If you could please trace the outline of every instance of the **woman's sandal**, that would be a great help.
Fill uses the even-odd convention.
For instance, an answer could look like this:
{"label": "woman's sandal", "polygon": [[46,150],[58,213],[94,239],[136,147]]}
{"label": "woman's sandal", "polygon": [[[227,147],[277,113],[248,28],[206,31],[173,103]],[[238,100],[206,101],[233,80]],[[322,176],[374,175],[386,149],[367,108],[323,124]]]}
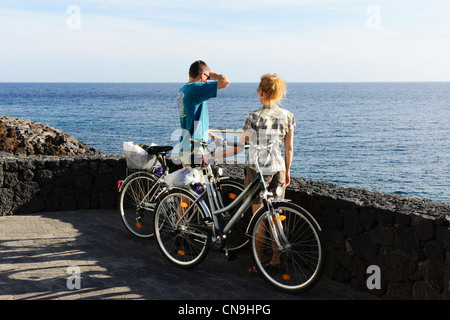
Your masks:
{"label": "woman's sandal", "polygon": [[264,268],[268,270],[279,271],[281,271],[282,267],[282,264],[280,263],[271,264],[273,263],[268,263],[264,265]]}
{"label": "woman's sandal", "polygon": [[257,266],[252,266],[247,269],[247,274],[252,275],[259,275],[259,273],[256,267]]}
{"label": "woman's sandal", "polygon": [[[264,265],[264,268],[267,270],[277,271],[281,271],[282,267],[281,263],[271,264],[273,263],[268,263]],[[257,270],[256,266],[252,266],[247,269],[247,274],[252,275],[259,275],[258,268]]]}

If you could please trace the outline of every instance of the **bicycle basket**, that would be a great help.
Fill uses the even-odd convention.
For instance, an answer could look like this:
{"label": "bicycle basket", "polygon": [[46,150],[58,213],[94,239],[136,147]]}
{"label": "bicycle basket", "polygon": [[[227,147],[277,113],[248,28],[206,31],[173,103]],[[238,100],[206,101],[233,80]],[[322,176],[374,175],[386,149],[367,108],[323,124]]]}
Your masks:
{"label": "bicycle basket", "polygon": [[125,154],[127,166],[128,168],[137,169],[151,169],[155,164],[157,159],[155,155],[149,155],[144,149],[137,145],[133,144],[133,142],[124,142],[123,146]]}

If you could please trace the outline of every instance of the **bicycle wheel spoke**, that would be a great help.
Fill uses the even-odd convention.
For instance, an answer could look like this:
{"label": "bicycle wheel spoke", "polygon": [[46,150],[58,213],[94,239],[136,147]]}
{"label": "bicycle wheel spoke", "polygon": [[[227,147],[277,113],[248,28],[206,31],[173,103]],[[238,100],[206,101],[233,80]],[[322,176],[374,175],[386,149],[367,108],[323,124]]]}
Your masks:
{"label": "bicycle wheel spoke", "polygon": [[[242,248],[250,241],[246,235],[246,230],[252,216],[251,209],[250,207],[244,214],[232,227],[227,235],[227,239],[226,241],[228,250],[231,251],[237,250]],[[231,181],[228,179],[223,180],[219,180],[217,184],[223,205],[225,207],[229,205],[241,194],[244,189],[243,185],[235,181]],[[243,202],[242,201],[236,205],[235,209],[230,212],[228,216],[219,215],[218,217],[220,229],[223,229],[230,219],[235,213],[237,209]]]}
{"label": "bicycle wheel spoke", "polygon": [[196,265],[202,261],[206,255],[209,248],[209,237],[199,228],[203,225],[204,214],[198,203],[194,203],[195,199],[186,192],[182,192],[181,189],[170,192],[163,200],[158,207],[155,217],[155,229],[157,241],[161,252],[173,263],[179,266],[188,268]]}
{"label": "bicycle wheel spoke", "polygon": [[160,192],[161,188],[157,182],[157,178],[150,174],[140,173],[134,176],[130,176],[130,180],[126,182],[121,192],[119,203],[120,211],[122,219],[127,229],[133,234],[139,237],[149,237],[153,236],[153,227],[154,221],[153,214],[153,210],[156,205],[148,200],[155,196],[156,192]]}
{"label": "bicycle wheel spoke", "polygon": [[[258,217],[252,231],[252,244],[253,254],[256,264],[266,279],[274,285],[284,290],[292,292],[301,292],[308,289],[316,283],[320,277],[324,269],[324,259],[325,249],[320,238],[320,232],[315,223],[308,213],[299,211],[295,205],[286,205],[276,204],[277,208],[283,206],[282,210],[276,210],[283,218],[281,222],[275,223],[275,231],[271,230],[267,219],[267,212],[261,212]],[[281,247],[277,246],[274,237],[278,237]]]}

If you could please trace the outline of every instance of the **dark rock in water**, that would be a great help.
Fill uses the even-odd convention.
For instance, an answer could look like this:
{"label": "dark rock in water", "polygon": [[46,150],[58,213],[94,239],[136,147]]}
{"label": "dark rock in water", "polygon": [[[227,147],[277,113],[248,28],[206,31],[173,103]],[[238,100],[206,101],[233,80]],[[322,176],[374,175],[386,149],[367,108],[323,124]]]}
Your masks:
{"label": "dark rock in water", "polygon": [[40,155],[63,156],[90,155],[97,155],[102,153],[71,136],[57,129],[53,128],[48,125],[28,120],[16,118],[8,116],[0,116],[0,153],[12,154],[17,156]]}

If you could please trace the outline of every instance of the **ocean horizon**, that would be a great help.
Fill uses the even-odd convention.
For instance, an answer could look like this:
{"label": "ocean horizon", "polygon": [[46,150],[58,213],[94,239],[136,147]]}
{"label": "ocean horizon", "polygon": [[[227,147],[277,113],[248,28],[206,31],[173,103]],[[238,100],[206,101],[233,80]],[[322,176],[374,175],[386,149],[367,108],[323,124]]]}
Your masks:
{"label": "ocean horizon", "polygon": [[[450,82],[287,82],[287,99],[280,105],[294,113],[296,124],[292,176],[337,184],[343,187],[360,188],[446,202],[450,201]],[[0,114],[31,120],[50,125],[107,154],[123,154],[122,143],[128,141],[176,146],[178,142],[179,122],[176,104],[176,95],[183,82],[0,82]],[[218,93],[217,98],[208,101],[211,129],[241,130],[246,114],[260,107],[256,92],[257,82],[236,82]],[[243,163],[243,155],[236,158]],[[237,137],[228,135],[232,140]]]}

